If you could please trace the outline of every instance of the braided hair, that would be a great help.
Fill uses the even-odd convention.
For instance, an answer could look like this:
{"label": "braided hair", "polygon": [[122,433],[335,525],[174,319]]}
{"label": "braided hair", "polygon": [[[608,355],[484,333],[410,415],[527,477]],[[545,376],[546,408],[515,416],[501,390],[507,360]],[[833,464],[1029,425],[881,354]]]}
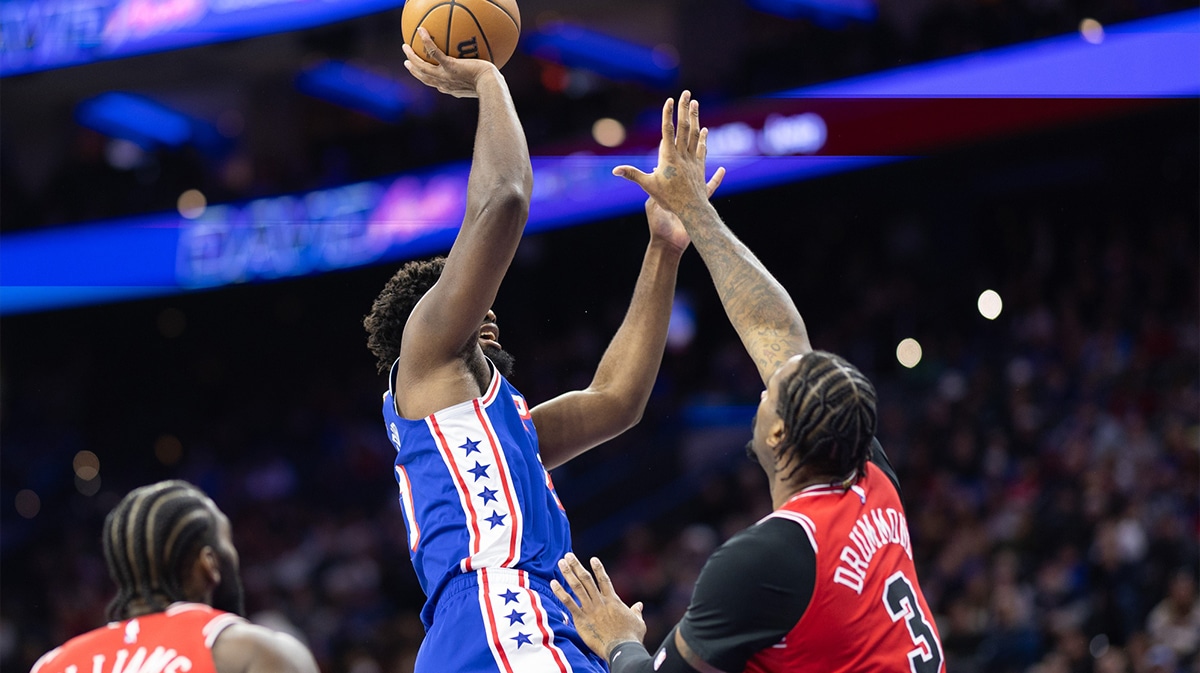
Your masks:
{"label": "braided hair", "polygon": [[802,467],[808,467],[813,474],[846,476],[848,485],[864,474],[877,426],[876,392],[870,381],[855,367],[839,356],[824,351],[814,351],[801,358],[795,371],[782,383],[777,412],[784,421],[785,439],[777,450],[780,459],[786,455],[791,466],[789,478]]}
{"label": "braided hair", "polygon": [[386,372],[399,356],[403,330],[415,305],[439,279],[445,264],[445,257],[440,256],[427,260],[413,261],[403,265],[387,283],[374,302],[371,311],[363,320],[363,325],[369,335],[367,346],[377,358],[377,367],[380,372]]}
{"label": "braided hair", "polygon": [[195,561],[203,546],[218,546],[218,523],[206,494],[188,482],[177,480],[167,480],[139,488],[127,494],[108,515],[104,525],[103,550],[110,573],[119,590],[107,609],[109,620],[125,619],[131,602],[139,598],[154,611],[165,610],[171,603],[186,600],[182,584],[185,571]]}

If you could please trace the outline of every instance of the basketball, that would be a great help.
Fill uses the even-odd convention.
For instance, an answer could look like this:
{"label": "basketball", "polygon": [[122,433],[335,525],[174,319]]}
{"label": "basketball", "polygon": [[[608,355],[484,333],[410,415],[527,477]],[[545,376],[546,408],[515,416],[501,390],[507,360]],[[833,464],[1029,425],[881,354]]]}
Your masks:
{"label": "basketball", "polygon": [[424,26],[439,49],[450,56],[458,58],[478,58],[488,60],[501,68],[514,53],[520,34],[520,14],[515,0],[407,0],[402,11],[403,37],[420,58],[430,62],[417,31],[419,27]]}

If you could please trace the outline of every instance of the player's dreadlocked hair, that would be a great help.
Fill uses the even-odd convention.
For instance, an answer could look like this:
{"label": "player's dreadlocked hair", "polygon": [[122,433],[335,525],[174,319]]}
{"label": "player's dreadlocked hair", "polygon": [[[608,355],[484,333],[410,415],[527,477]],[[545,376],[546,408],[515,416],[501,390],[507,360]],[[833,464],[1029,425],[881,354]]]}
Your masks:
{"label": "player's dreadlocked hair", "polygon": [[103,548],[109,571],[119,590],[107,609],[109,620],[124,620],[130,602],[139,597],[154,610],[164,610],[173,602],[186,600],[182,585],[184,572],[205,545],[217,547],[217,521],[208,504],[207,496],[195,486],[180,480],[169,480],[138,488],[128,494],[107,516],[104,527]]}
{"label": "player's dreadlocked hair", "polygon": [[415,305],[437,281],[445,265],[445,257],[436,257],[428,260],[410,262],[401,267],[387,283],[373,304],[371,311],[363,320],[363,324],[368,333],[368,348],[377,356],[377,367],[380,372],[386,372],[399,355],[402,336],[405,325]]}
{"label": "player's dreadlocked hair", "polygon": [[783,382],[777,411],[785,423],[785,438],[778,450],[780,454],[791,453],[792,468],[789,476],[802,466],[807,466],[816,474],[847,476],[852,480],[865,472],[865,463],[870,458],[871,448],[877,425],[876,392],[872,384],[858,369],[842,358],[828,352],[814,351],[802,357],[796,370],[789,379]]}

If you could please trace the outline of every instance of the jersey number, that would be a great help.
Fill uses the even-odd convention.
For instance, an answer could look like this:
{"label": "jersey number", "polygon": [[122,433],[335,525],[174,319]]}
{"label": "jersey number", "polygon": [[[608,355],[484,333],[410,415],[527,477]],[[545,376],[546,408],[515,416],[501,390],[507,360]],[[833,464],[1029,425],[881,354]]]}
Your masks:
{"label": "jersey number", "polygon": [[897,622],[904,619],[912,641],[918,647],[907,654],[913,673],[940,673],[943,660],[941,646],[934,631],[922,610],[912,585],[902,572],[897,572],[887,580],[883,595],[883,601],[893,622]]}

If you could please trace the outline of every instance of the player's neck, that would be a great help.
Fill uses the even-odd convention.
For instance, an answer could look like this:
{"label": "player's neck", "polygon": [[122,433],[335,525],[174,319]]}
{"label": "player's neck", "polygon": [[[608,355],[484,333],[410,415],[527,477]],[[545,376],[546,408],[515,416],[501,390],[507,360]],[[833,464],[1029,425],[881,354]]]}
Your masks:
{"label": "player's neck", "polygon": [[840,483],[844,479],[830,475],[811,475],[802,470],[790,479],[784,479],[777,472],[772,480],[771,487],[772,503],[773,509],[779,509],[798,493],[812,486],[834,484]]}
{"label": "player's neck", "polygon": [[162,605],[153,605],[141,598],[137,598],[130,601],[125,610],[122,620],[123,621],[163,611]]}

